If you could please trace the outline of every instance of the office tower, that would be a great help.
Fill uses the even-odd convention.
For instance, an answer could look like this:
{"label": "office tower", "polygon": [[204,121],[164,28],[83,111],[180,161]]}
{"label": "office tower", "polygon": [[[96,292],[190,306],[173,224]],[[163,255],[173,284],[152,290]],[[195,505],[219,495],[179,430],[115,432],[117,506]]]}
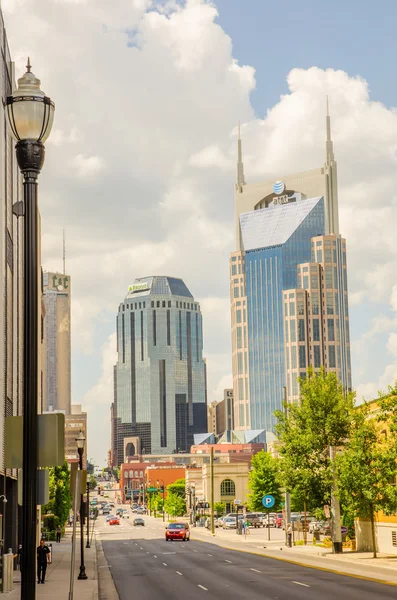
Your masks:
{"label": "office tower", "polygon": [[[349,328],[347,295],[346,244],[339,234],[337,182],[337,169],[331,137],[330,119],[327,106],[326,125],[326,158],[324,167],[278,178],[275,182],[245,183],[240,132],[238,138],[237,182],[235,189],[236,234],[237,248],[230,256],[230,284],[232,331],[232,356],[235,429],[265,429],[270,432],[275,426],[274,411],[281,408],[284,385],[289,399],[297,399],[299,391],[296,376],[304,374],[308,365],[318,365],[318,343],[311,345],[311,316],[310,287],[306,292],[307,308],[305,362],[302,349],[298,348],[301,368],[290,366],[296,362],[284,328],[286,319],[292,319],[284,315],[285,293],[301,297],[297,290],[307,282],[298,266],[307,267],[308,263],[316,263],[319,275],[332,272],[332,287],[327,290],[334,293],[334,311],[344,310],[344,319],[334,319],[334,334],[339,336],[337,344],[327,338],[328,329],[322,338],[325,344],[321,349],[320,364],[336,371],[346,389],[351,388]],[[331,265],[323,262],[324,256],[312,251],[320,240],[327,249],[335,243],[337,254]],[[328,326],[328,317],[332,331],[332,314],[328,313],[326,322],[322,321],[321,327]]]}
{"label": "office tower", "polygon": [[202,317],[199,305],[181,279],[162,276],[138,278],[130,287],[124,301],[120,304],[117,319],[117,344],[118,358],[115,370],[115,392],[113,417],[116,421],[114,449],[119,465],[123,452],[123,440],[126,436],[139,438],[141,453],[169,453],[189,450],[195,433],[205,432],[207,428],[205,366],[202,354]]}
{"label": "office tower", "polygon": [[45,322],[46,362],[45,401],[45,411],[62,411],[66,414],[71,414],[71,287],[71,277],[63,273],[45,272],[43,276],[43,297],[45,309]]}
{"label": "office tower", "polygon": [[234,420],[233,389],[224,389],[224,399],[217,402],[213,402],[208,405],[208,432],[218,436],[223,434],[226,431],[232,431],[234,428]]}

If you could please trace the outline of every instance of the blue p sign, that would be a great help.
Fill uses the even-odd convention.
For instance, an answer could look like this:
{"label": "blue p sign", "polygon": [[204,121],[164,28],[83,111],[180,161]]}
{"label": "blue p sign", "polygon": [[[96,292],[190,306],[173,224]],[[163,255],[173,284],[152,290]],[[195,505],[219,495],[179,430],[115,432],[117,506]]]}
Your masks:
{"label": "blue p sign", "polygon": [[273,507],[275,503],[275,499],[272,495],[268,494],[264,496],[262,500],[262,503],[266,509],[267,507],[268,509]]}

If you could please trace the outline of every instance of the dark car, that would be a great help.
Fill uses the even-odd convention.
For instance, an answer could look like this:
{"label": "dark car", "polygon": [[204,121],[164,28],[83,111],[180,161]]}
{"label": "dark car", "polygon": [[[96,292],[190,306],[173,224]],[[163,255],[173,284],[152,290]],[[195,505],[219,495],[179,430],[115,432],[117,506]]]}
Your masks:
{"label": "dark car", "polygon": [[190,541],[190,534],[189,525],[186,523],[172,523],[167,526],[165,534],[165,541],[179,540],[186,541]]}
{"label": "dark car", "polygon": [[133,525],[136,526],[144,526],[145,524],[144,520],[141,518],[135,518],[133,521]]}
{"label": "dark car", "polygon": [[246,516],[246,520],[249,524],[250,527],[256,528],[260,528],[262,525],[262,521],[260,516],[256,513],[247,513]]}

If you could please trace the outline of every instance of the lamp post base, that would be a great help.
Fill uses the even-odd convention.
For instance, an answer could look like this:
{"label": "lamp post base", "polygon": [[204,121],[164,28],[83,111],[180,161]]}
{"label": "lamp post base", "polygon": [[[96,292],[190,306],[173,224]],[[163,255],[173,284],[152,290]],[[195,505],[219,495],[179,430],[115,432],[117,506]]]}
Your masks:
{"label": "lamp post base", "polygon": [[80,571],[78,576],[78,580],[87,580],[88,578],[85,571],[85,566],[80,566]]}
{"label": "lamp post base", "polygon": [[90,544],[87,540],[86,546],[84,547],[88,548],[91,548]]}

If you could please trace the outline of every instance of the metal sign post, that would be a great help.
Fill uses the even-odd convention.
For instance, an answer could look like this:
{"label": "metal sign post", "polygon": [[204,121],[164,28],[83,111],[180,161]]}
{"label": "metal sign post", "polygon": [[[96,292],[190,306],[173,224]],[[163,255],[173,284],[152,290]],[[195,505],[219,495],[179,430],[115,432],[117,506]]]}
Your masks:
{"label": "metal sign post", "polygon": [[268,539],[270,542],[270,509],[274,506],[275,502],[275,498],[272,495],[268,494],[262,498],[262,502],[263,506],[267,509],[267,514],[268,520],[267,518],[268,534]]}

